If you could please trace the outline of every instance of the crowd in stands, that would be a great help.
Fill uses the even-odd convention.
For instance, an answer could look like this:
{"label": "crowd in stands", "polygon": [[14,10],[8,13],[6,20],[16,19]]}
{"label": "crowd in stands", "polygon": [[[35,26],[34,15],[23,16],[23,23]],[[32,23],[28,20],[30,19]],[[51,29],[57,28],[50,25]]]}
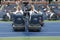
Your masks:
{"label": "crowd in stands", "polygon": [[[57,20],[57,17],[59,17],[55,14],[54,10],[52,10],[52,8],[50,6],[47,5],[42,7],[43,8],[43,11],[40,9],[40,6],[38,6],[38,10],[35,9],[35,6],[33,4],[31,4],[31,8],[30,8],[31,10],[29,12],[31,16],[33,13],[38,13],[44,16],[43,14],[45,13],[45,15],[46,15],[47,19],[51,20],[50,19],[54,19],[54,20]],[[6,12],[6,15],[5,16],[3,16],[5,18],[5,16],[7,16],[9,20],[11,19],[11,15],[10,14],[18,14],[18,13],[24,14],[24,12],[22,6],[19,4],[19,2],[18,3],[16,3],[17,6],[14,8],[13,9],[15,9],[15,11],[14,12],[12,12],[10,10],[7,10],[5,9]],[[9,6],[9,4],[7,4],[7,8]],[[43,13],[43,12],[45,12]],[[26,8],[25,9],[26,9]]]}

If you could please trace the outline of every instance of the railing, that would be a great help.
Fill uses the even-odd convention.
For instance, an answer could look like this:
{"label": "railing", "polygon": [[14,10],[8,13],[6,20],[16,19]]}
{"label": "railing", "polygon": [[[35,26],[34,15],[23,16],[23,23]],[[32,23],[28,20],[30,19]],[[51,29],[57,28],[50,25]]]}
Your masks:
{"label": "railing", "polygon": [[[18,1],[22,2],[20,1],[25,2],[23,1],[27,2],[27,1],[31,3],[32,4],[49,4],[49,1],[40,1],[34,0],[36,1],[28,0],[16,0]],[[3,0],[1,4],[8,4],[6,3],[14,4],[17,2],[15,1],[4,1],[3,3]],[[57,1],[53,3],[60,4],[60,1]]]}
{"label": "railing", "polygon": [[[50,2],[42,1],[28,1],[29,3],[34,4],[48,4]],[[9,4],[7,3],[11,4],[15,4],[17,2],[15,1],[4,1],[6,2],[1,2],[1,4]],[[21,1],[24,2],[28,2],[26,1]]]}
{"label": "railing", "polygon": [[60,1],[58,1],[54,3],[59,4],[60,4]]}

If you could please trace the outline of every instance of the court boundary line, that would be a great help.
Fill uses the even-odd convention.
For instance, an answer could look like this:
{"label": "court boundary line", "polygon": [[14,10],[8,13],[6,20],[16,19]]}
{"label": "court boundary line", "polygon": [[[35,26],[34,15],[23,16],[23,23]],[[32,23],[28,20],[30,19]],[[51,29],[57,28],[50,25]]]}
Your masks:
{"label": "court boundary line", "polygon": [[19,36],[15,37],[0,37],[1,38],[60,38],[60,36],[26,36],[20,37],[22,36]]}

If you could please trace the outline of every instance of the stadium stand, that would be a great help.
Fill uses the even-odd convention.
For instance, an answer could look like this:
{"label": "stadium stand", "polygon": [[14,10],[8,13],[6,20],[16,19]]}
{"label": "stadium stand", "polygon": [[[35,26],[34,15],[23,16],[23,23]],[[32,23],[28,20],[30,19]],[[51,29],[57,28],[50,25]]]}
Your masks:
{"label": "stadium stand", "polygon": [[[46,13],[44,12],[44,6],[47,6],[47,3],[49,6],[54,6],[55,8],[52,8],[54,10],[54,13],[56,13],[60,19],[60,15],[59,15],[60,14],[60,11],[59,11],[60,9],[59,8],[57,8],[59,5],[58,5],[59,2],[55,2],[55,4],[48,4],[48,2],[41,3],[41,2],[39,3],[39,2],[34,2],[32,4],[34,4],[36,10],[40,9],[42,12],[44,16],[43,17],[45,20],[48,18],[46,17]],[[2,4],[6,3],[5,4],[9,4],[8,6],[6,7],[6,5],[5,5],[2,7],[2,11],[0,11],[0,15],[1,15],[0,18],[2,18],[3,15],[5,15],[6,12],[4,12],[4,10],[8,10],[12,12],[17,11],[13,8],[17,6],[15,3],[15,2],[11,2],[11,3],[7,1],[7,2],[3,2]],[[37,7],[40,6],[40,8]],[[13,15],[11,14],[11,16]],[[11,4],[11,3],[13,3]],[[37,4],[39,4],[37,5]],[[10,4],[9,3],[10,3]],[[35,4],[34,3],[35,3]],[[23,8],[23,7],[22,7]],[[1,10],[1,9],[0,10]]]}

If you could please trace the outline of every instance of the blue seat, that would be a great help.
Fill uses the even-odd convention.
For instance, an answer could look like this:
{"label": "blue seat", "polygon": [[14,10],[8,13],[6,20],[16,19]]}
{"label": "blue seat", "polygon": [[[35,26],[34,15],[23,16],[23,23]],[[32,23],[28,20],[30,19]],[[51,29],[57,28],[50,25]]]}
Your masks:
{"label": "blue seat", "polygon": [[38,15],[31,15],[31,23],[34,24],[38,24],[39,23],[39,19]]}
{"label": "blue seat", "polygon": [[59,6],[56,4],[49,4],[49,6]]}
{"label": "blue seat", "polygon": [[60,13],[60,9],[53,9],[56,14],[59,14]]}
{"label": "blue seat", "polygon": [[19,14],[14,14],[13,17],[13,24],[12,24],[14,31],[25,31],[24,20],[23,19],[23,15]]}
{"label": "blue seat", "polygon": [[30,32],[34,32],[41,31],[41,26],[39,22],[40,18],[40,15],[38,14],[33,14],[32,13],[30,22],[29,26],[29,30]]}
{"label": "blue seat", "polygon": [[19,14],[14,14],[13,17],[13,22],[17,24],[19,24],[24,23],[23,19],[23,15]]}
{"label": "blue seat", "polygon": [[0,18],[4,18],[3,17],[6,13],[7,12],[0,11]]}
{"label": "blue seat", "polygon": [[43,15],[40,14],[33,14],[31,15],[31,19],[30,23],[33,24],[39,24],[39,20],[41,20],[41,16]]}

